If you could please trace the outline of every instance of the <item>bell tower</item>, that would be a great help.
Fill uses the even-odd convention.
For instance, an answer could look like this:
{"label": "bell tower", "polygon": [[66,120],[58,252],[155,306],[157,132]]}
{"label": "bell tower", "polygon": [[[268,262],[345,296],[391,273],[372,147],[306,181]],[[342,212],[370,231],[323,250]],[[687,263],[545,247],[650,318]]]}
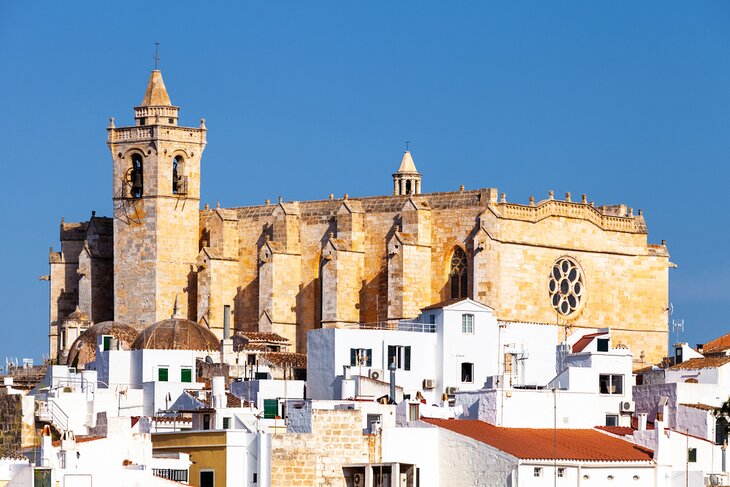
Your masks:
{"label": "bell tower", "polygon": [[393,195],[416,195],[421,194],[421,182],[422,176],[417,170],[410,151],[405,150],[401,163],[397,172],[393,174],[394,188]]}
{"label": "bell tower", "polygon": [[180,315],[196,320],[196,277],[194,273],[199,236],[200,167],[202,154],[206,145],[206,128],[203,119],[198,128],[178,126],[179,107],[172,105],[160,71],[155,69],[151,74],[142,103],[135,108],[135,126],[115,127],[113,117],[108,128],[108,145],[111,152],[113,165],[114,237],[114,320],[125,323],[147,325],[171,317],[177,298]]}

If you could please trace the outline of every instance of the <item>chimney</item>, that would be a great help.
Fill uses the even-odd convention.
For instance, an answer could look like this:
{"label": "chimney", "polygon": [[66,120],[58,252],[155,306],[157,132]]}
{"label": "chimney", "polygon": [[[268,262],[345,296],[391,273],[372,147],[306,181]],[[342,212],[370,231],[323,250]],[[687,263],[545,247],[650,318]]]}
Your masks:
{"label": "chimney", "polygon": [[704,354],[704,344],[698,343],[696,347],[697,352],[701,354]]}
{"label": "chimney", "polygon": [[642,431],[646,430],[647,426],[647,413],[638,413],[637,416],[638,422],[637,426],[638,430]]}
{"label": "chimney", "polygon": [[222,376],[214,376],[211,381],[212,408],[225,408],[227,405],[225,389],[225,378]]}
{"label": "chimney", "polygon": [[230,338],[230,313],[231,315],[230,305],[224,305],[224,317],[223,315],[224,320],[223,339],[225,340],[229,338]]}

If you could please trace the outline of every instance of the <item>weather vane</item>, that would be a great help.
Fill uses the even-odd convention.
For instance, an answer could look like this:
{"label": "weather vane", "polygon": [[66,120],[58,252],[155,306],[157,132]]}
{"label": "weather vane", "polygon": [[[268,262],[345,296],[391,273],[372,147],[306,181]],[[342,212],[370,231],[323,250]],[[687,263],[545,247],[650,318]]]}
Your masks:
{"label": "weather vane", "polygon": [[158,70],[159,58],[158,52],[159,48],[159,42],[155,42],[156,47],[155,52],[155,57],[154,55],[155,63],[155,70]]}

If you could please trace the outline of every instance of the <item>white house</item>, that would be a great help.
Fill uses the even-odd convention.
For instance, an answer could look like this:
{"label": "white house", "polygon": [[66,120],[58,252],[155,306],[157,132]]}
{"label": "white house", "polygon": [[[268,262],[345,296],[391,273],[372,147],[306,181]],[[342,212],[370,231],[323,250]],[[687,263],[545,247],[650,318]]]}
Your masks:
{"label": "white house", "polygon": [[467,297],[426,307],[415,322],[399,322],[397,326],[361,324],[351,328],[328,328],[309,331],[308,339],[307,395],[316,399],[331,399],[364,395],[357,387],[351,388],[348,377],[367,377],[386,383],[390,381],[388,367],[391,362],[396,365],[396,382],[406,396],[414,398],[419,392],[428,403],[440,403],[443,393],[452,396],[457,391],[479,390],[483,387],[487,378],[506,372],[508,381],[514,385],[545,384],[555,376],[555,347],[557,343],[557,327],[553,325],[497,322],[492,309]]}

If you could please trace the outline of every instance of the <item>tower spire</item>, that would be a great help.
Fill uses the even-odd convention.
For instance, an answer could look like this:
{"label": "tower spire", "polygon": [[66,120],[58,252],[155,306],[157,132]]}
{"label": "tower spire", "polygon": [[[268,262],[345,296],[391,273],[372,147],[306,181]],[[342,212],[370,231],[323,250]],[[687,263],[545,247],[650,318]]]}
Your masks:
{"label": "tower spire", "polygon": [[393,174],[394,188],[394,195],[417,195],[421,193],[421,182],[422,176],[417,170],[410,151],[407,149],[404,154],[397,172]]}
{"label": "tower spire", "polygon": [[154,55],[155,63],[155,71],[159,70],[158,66],[159,62],[159,42],[155,42],[155,47],[156,45],[155,52],[155,57]]}

